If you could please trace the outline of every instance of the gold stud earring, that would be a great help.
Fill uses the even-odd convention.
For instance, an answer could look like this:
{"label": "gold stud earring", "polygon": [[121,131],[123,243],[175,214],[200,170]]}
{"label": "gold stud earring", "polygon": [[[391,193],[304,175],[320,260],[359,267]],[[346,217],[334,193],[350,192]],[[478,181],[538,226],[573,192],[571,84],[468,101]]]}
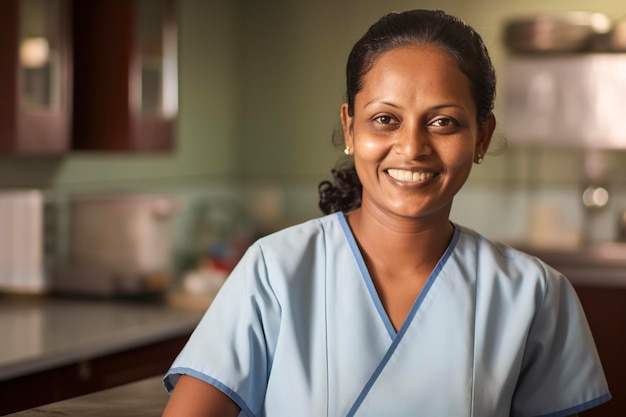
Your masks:
{"label": "gold stud earring", "polygon": [[344,154],[348,156],[351,155],[350,147],[349,146],[345,146],[347,147],[344,150]]}

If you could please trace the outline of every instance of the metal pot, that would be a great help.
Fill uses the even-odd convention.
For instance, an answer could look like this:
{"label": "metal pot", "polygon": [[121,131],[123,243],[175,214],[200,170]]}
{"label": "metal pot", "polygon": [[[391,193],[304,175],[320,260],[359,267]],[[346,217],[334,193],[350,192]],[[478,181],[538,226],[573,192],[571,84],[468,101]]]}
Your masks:
{"label": "metal pot", "polygon": [[520,53],[531,53],[580,52],[588,49],[590,37],[607,33],[611,28],[611,21],[605,14],[592,12],[562,12],[564,13],[543,14],[511,19],[505,25],[505,31],[504,35],[505,43],[511,52]]}
{"label": "metal pot", "polygon": [[619,215],[618,222],[618,238],[617,240],[621,242],[626,242],[626,210],[625,210]]}
{"label": "metal pot", "polygon": [[594,52],[626,52],[626,17],[618,20],[614,23],[610,31],[593,35],[589,40],[589,49]]}

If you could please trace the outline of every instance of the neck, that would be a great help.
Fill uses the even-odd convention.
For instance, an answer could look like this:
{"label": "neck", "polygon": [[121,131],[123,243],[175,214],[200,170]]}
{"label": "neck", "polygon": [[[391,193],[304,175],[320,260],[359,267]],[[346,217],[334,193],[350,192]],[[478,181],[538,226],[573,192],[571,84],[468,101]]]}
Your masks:
{"label": "neck", "polygon": [[410,269],[433,268],[445,251],[452,237],[454,229],[446,214],[435,217],[421,218],[400,218],[381,215],[368,212],[367,208],[363,207],[348,214],[348,221],[355,237],[366,258],[372,263],[391,269]]}

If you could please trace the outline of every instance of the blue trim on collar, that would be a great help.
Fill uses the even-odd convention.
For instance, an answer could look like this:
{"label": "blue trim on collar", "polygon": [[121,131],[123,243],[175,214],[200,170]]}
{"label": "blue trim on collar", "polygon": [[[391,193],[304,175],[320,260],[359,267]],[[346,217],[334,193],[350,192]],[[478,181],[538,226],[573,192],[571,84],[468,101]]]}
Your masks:
{"label": "blue trim on collar", "polygon": [[365,284],[369,292],[370,296],[392,341],[396,336],[396,332],[383,306],[379,296],[375,288],[374,284],[363,257],[345,216],[342,212],[340,212],[338,218],[360,271]]}
{"label": "blue trim on collar", "polygon": [[450,257],[454,250],[461,234],[460,229],[455,226],[453,236],[446,250],[431,273],[423,288],[410,310],[403,324],[396,335],[389,318],[383,307],[361,253],[359,249],[354,236],[343,213],[339,213],[338,218],[360,269],[371,296],[383,320],[392,339],[392,343],[381,361],[355,401],[346,417],[353,417],[357,411],[378,378],[398,347],[424,299]]}

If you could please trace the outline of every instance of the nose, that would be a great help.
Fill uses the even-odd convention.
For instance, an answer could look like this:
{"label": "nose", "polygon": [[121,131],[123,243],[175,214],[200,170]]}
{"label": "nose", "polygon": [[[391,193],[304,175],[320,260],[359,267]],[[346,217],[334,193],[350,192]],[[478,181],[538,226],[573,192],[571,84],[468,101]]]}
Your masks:
{"label": "nose", "polygon": [[411,159],[415,159],[426,156],[431,155],[433,151],[428,133],[423,129],[417,127],[407,128],[399,132],[394,148],[395,152],[402,155],[407,158]]}

